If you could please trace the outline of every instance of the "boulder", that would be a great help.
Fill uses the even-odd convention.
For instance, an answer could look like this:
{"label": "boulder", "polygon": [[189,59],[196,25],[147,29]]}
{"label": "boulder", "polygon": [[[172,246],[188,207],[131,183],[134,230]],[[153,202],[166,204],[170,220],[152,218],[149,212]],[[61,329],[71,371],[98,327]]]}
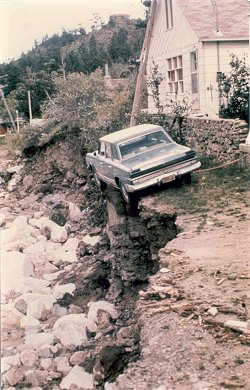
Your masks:
{"label": "boulder", "polygon": [[48,374],[46,371],[38,370],[29,370],[25,372],[25,383],[32,386],[44,386],[47,382],[47,378]]}
{"label": "boulder", "polygon": [[36,334],[32,334],[25,337],[25,344],[30,347],[38,351],[39,354],[39,350],[46,346],[47,347],[53,344],[54,339],[54,335],[49,333],[38,333]]}
{"label": "boulder", "polygon": [[5,373],[3,377],[4,381],[7,381],[8,384],[12,386],[14,386],[21,383],[22,382],[24,377],[23,374],[22,369],[17,367],[14,367],[9,370],[9,371]]}
{"label": "boulder", "polygon": [[0,213],[0,226],[1,228],[4,224],[5,226],[6,219],[6,215],[2,213]]}
{"label": "boulder", "polygon": [[19,358],[19,354],[15,354],[17,355],[13,355],[4,357],[1,358],[1,373],[3,373],[9,370],[10,368],[19,366],[21,363]]}
{"label": "boulder", "polygon": [[67,293],[73,295],[74,290],[75,292],[76,287],[74,283],[67,283],[69,284],[61,285],[56,285],[53,290],[52,292],[55,298],[58,299],[63,298],[63,296]]}
{"label": "boulder", "polygon": [[13,174],[15,173],[18,174],[20,173],[24,166],[25,165],[18,165],[14,166],[7,168],[7,172]]}
{"label": "boulder", "polygon": [[61,390],[62,389],[66,389],[75,388],[92,390],[94,387],[93,376],[85,371],[82,367],[76,366],[74,366],[69,373],[62,381],[60,385]]}
{"label": "boulder", "polygon": [[73,365],[82,365],[85,361],[87,357],[87,354],[83,351],[78,351],[74,353],[73,353],[71,357],[70,358],[70,364]]}
{"label": "boulder", "polygon": [[26,332],[33,331],[31,332],[36,332],[40,330],[40,323],[38,320],[31,316],[25,316],[20,319],[20,326],[22,330],[23,328]]}
{"label": "boulder", "polygon": [[67,240],[68,236],[67,230],[63,227],[59,226],[55,224],[56,226],[53,227],[51,231],[51,235],[50,239],[52,242],[59,243],[63,243]]}
{"label": "boulder", "polygon": [[60,226],[64,226],[68,218],[69,212],[69,206],[68,204],[64,202],[59,202],[61,203],[56,203],[52,208],[51,212],[50,219],[58,225]]}
{"label": "boulder", "polygon": [[20,321],[21,319],[24,315],[14,308],[14,303],[10,303],[10,304],[3,305],[1,308],[1,330],[4,331],[8,331],[12,328],[14,328],[18,329],[20,326]]}
{"label": "boulder", "polygon": [[60,342],[63,346],[69,349],[74,349],[75,347],[86,346],[88,339],[87,340],[86,327],[91,331],[95,331],[96,327],[94,323],[86,318],[85,314],[70,314],[58,319],[55,323],[53,327],[53,334]]}
{"label": "boulder", "polygon": [[12,251],[8,252],[1,253],[1,289],[3,294],[6,294],[11,291],[20,292],[26,290],[23,286],[23,281],[25,278],[25,276],[34,276],[33,265],[29,259],[27,259],[26,255],[20,252],[16,251]]}
{"label": "boulder", "polygon": [[28,175],[24,176],[23,180],[23,184],[25,191],[28,191],[33,187],[34,183],[34,177],[31,175]]}
{"label": "boulder", "polygon": [[99,323],[98,314],[99,311],[103,311],[108,313],[112,319],[117,319],[118,315],[118,313],[114,305],[106,301],[99,301],[95,302],[89,302],[88,304],[89,310],[88,315],[88,319],[95,323]]}
{"label": "boulder", "polygon": [[24,351],[20,353],[20,360],[23,365],[27,367],[31,367],[36,364],[38,363],[38,353],[36,351],[32,350],[24,350]]}
{"label": "boulder", "polygon": [[27,293],[22,295],[15,300],[15,303],[19,301],[21,299],[25,301],[27,305],[27,315],[31,316],[37,319],[42,318],[43,315],[45,311],[48,312],[46,313],[51,312],[53,305],[56,301],[56,300],[53,296],[48,294],[31,293]]}
{"label": "boulder", "polygon": [[65,375],[66,375],[70,372],[72,368],[69,363],[69,358],[65,356],[66,357],[62,357],[58,358],[57,367],[57,371],[63,373]]}
{"label": "boulder", "polygon": [[70,238],[65,242],[67,243],[63,244],[62,249],[63,252],[75,252],[77,250],[79,241],[78,240],[77,238]]}
{"label": "boulder", "polygon": [[80,208],[78,206],[71,202],[69,202],[69,217],[70,221],[74,222],[78,222],[82,217],[82,214]]}

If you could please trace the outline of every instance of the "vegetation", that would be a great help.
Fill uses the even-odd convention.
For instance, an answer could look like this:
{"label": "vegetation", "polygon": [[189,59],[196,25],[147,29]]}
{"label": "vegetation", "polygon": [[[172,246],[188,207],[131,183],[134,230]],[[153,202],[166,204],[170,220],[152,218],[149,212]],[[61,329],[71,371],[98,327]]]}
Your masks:
{"label": "vegetation", "polygon": [[[209,171],[204,170],[211,167],[211,163],[208,161],[203,161],[202,167],[203,173],[202,171],[192,174],[192,185],[185,185],[180,188],[178,186],[168,184],[168,191],[161,191],[157,194],[153,195],[153,202],[158,206],[160,205],[163,209],[170,210],[178,213],[178,215],[202,212],[206,215],[211,210],[217,209],[218,213],[224,210],[226,206],[230,206],[229,199],[230,199],[232,209],[236,211],[236,205],[241,203],[246,206],[248,205],[248,201],[246,193],[248,191],[249,175],[248,169],[239,164],[237,164]],[[212,165],[216,164],[214,161]]]}
{"label": "vegetation", "polygon": [[[139,57],[145,30],[145,25],[138,20],[113,18],[106,26],[96,14],[91,31],[88,35],[82,27],[69,31],[63,30],[61,35],[55,34],[50,38],[46,36],[39,45],[36,41],[32,50],[26,54],[22,54],[21,58],[0,65],[0,76],[7,76],[1,81],[5,86],[4,91],[5,96],[13,115],[17,109],[20,116],[25,119],[29,119],[28,96],[30,90],[33,117],[39,118],[42,114],[42,107],[58,90],[59,86],[58,81],[61,77],[65,79],[72,74],[90,75],[98,69],[103,69],[105,63],[109,64],[111,74],[114,65],[116,77],[130,77],[137,71],[133,61]],[[1,100],[0,105],[0,117],[9,120],[5,109]],[[119,68],[120,73],[116,74]]]}
{"label": "vegetation", "polygon": [[240,59],[235,55],[231,53],[230,69],[231,67],[230,73],[226,74],[222,72],[218,74],[218,78],[217,78],[219,89],[221,101],[220,110],[220,116],[224,118],[239,118],[248,121],[249,119],[249,70],[246,57]]}

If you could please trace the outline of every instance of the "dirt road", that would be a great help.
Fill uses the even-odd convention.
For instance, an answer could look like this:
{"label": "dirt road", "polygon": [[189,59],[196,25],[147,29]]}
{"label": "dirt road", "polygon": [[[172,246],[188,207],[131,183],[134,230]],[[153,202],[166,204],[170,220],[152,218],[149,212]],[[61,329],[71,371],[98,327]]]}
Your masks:
{"label": "dirt road", "polygon": [[[249,217],[244,203],[237,203],[237,207],[232,203],[221,213],[210,212],[205,215],[200,214],[179,216],[177,222],[182,232],[161,251],[161,270],[150,279],[150,285],[147,295],[143,294],[138,305],[142,326],[141,343],[142,353],[141,360],[132,364],[118,380],[119,389],[135,389],[182,390],[195,389],[211,390],[227,388],[235,389],[239,388],[250,389],[249,318],[250,290],[250,264],[248,244],[249,230]],[[152,291],[159,291],[159,297],[152,299]],[[149,198],[143,202],[152,203]],[[236,322],[228,323],[229,319]]]}

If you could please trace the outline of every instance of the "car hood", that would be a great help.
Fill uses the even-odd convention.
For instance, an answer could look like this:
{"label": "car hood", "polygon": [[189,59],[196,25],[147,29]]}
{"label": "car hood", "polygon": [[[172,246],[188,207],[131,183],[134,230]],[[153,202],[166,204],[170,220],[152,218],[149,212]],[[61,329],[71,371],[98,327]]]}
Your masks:
{"label": "car hood", "polygon": [[129,168],[134,170],[139,169],[143,171],[159,165],[167,163],[174,163],[178,161],[176,160],[188,158],[186,153],[192,150],[187,147],[181,145],[175,144],[169,144],[152,150],[146,151],[122,161],[122,164]]}

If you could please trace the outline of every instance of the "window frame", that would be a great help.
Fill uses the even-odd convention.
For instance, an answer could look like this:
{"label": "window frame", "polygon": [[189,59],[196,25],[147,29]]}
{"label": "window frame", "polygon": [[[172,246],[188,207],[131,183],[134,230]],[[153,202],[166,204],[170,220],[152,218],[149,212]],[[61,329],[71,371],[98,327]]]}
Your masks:
{"label": "window frame", "polygon": [[184,80],[183,63],[183,59],[182,55],[177,55],[177,56],[167,59],[167,77],[168,81],[167,85],[167,89],[169,93],[184,93]]}

